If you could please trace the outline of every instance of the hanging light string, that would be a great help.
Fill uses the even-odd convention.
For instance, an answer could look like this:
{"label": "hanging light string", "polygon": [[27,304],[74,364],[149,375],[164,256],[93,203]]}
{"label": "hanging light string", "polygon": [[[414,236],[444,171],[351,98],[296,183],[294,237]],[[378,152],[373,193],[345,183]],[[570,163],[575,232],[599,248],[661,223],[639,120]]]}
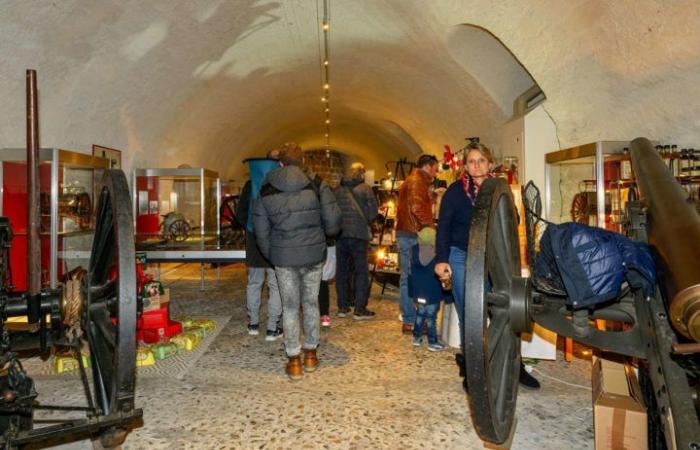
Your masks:
{"label": "hanging light string", "polygon": [[[330,27],[330,0],[323,0],[323,16],[319,24],[320,32],[323,36],[323,48],[321,48],[321,40],[319,36],[319,56],[321,77],[321,96],[325,135],[324,133],[327,156],[330,152],[331,138],[331,124],[330,101],[330,36],[331,32]],[[319,19],[319,0],[317,0],[317,19]]]}

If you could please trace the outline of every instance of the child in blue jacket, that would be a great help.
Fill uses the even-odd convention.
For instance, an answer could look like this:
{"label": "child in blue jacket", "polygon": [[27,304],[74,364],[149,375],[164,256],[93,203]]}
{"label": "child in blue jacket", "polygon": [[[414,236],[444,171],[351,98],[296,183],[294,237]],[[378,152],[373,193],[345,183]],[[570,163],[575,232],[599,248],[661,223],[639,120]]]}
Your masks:
{"label": "child in blue jacket", "polygon": [[418,243],[411,250],[409,273],[409,294],[417,304],[417,312],[413,332],[413,345],[419,347],[422,343],[422,333],[424,322],[427,328],[428,340],[428,351],[442,351],[446,347],[438,340],[437,325],[437,313],[440,308],[441,299],[450,299],[449,294],[443,291],[441,283],[434,273],[435,261],[435,239],[436,233],[434,229],[425,227],[418,234]]}

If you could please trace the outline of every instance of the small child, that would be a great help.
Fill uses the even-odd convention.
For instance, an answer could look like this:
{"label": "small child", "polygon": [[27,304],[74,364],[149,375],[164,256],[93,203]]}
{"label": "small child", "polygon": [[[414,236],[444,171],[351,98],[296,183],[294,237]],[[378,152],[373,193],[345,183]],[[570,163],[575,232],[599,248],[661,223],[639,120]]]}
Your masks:
{"label": "small child", "polygon": [[428,340],[428,351],[442,351],[446,347],[438,340],[437,327],[437,313],[440,308],[440,302],[446,296],[439,280],[434,274],[435,260],[435,241],[436,233],[434,229],[425,227],[418,234],[418,243],[411,250],[409,273],[409,294],[417,304],[417,312],[413,332],[413,345],[417,347],[422,345],[422,333],[424,322],[427,328]]}

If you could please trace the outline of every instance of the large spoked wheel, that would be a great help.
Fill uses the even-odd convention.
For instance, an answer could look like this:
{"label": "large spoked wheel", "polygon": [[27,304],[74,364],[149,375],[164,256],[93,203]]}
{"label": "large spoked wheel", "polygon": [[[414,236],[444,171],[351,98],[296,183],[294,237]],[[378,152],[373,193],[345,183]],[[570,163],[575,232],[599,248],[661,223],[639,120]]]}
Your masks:
{"label": "large spoked wheel", "polygon": [[527,314],[528,280],[520,277],[520,260],[517,230],[517,215],[509,186],[503,179],[487,179],[480,188],[470,229],[467,260],[465,267],[465,316],[464,337],[466,372],[469,388],[469,402],[473,424],[481,439],[496,444],[502,444],[508,439],[513,425],[519,379],[520,359],[520,339],[516,331],[523,331],[530,326]]}
{"label": "large spoked wheel", "polygon": [[[96,227],[90,260],[82,311],[81,325],[89,346],[94,386],[94,404],[99,414],[104,415],[132,411],[134,407],[136,332],[136,275],[131,200],[124,172],[117,170],[107,170],[97,190]],[[119,445],[125,436],[124,430],[110,430],[102,434],[102,444],[107,447]]]}

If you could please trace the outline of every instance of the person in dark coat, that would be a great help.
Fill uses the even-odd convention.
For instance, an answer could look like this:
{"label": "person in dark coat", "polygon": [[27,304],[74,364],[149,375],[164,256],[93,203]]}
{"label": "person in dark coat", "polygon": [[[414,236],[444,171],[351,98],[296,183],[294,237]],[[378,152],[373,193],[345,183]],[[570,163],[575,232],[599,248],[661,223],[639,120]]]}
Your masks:
{"label": "person in dark coat", "polygon": [[[440,208],[438,221],[436,247],[436,260],[435,273],[444,282],[448,280],[452,283],[452,291],[459,320],[461,345],[464,350],[463,333],[465,324],[464,309],[465,300],[464,296],[465,280],[465,266],[468,250],[469,230],[475,201],[482,183],[488,178],[493,176],[494,159],[489,148],[479,143],[471,143],[465,152],[464,157],[465,171],[461,178],[450,185],[443,197]],[[521,364],[520,375],[520,384],[527,388],[539,389],[539,382],[527,372]],[[463,376],[464,355],[459,353],[456,358]],[[465,389],[467,387],[465,377],[464,382]]]}
{"label": "person in dark coat", "polygon": [[[376,313],[367,309],[369,290],[368,250],[371,237],[370,224],[376,217],[378,213],[378,208],[375,196],[370,186],[364,183],[365,175],[365,167],[360,163],[353,163],[348,177],[342,179],[340,185],[334,191],[342,217],[342,231],[336,243],[337,266],[336,275],[336,289],[338,305],[338,317],[345,317],[350,311],[349,303],[350,291],[350,285],[354,286],[355,301],[354,320],[360,320],[372,319]],[[354,270],[350,271],[351,263]]]}
{"label": "person in dark coat", "polygon": [[[335,197],[327,184],[317,177],[309,176],[302,170],[304,157],[302,149],[296,144],[288,143],[283,146],[280,153],[281,168],[268,173],[260,192],[260,196],[254,203],[254,227],[258,245],[263,255],[274,265],[283,306],[283,323],[285,348],[288,358],[286,373],[293,380],[301,379],[304,371],[310,372],[315,370],[318,364],[316,349],[320,340],[320,325],[318,297],[324,262],[326,258],[326,237],[337,235],[340,230],[340,212]],[[301,326],[300,321],[300,307],[303,311],[304,342],[300,343]],[[304,352],[303,369],[301,358],[302,348]]]}
{"label": "person in dark coat", "polygon": [[[255,191],[254,184],[260,187],[260,183],[253,183],[248,179],[242,190],[235,213],[239,223],[245,224],[247,281],[246,294],[246,306],[249,319],[247,329],[249,335],[259,335],[259,313],[261,302],[263,284],[267,275],[268,296],[266,341],[276,341],[282,334],[282,330],[278,325],[282,315],[282,305],[274,269],[267,259],[262,255],[257,246],[252,219],[249,214],[253,199],[259,193]],[[273,149],[268,152],[267,159],[275,161],[279,160],[279,150]],[[265,164],[264,169],[256,172],[256,176],[265,176],[264,171],[276,166],[272,164]]]}

